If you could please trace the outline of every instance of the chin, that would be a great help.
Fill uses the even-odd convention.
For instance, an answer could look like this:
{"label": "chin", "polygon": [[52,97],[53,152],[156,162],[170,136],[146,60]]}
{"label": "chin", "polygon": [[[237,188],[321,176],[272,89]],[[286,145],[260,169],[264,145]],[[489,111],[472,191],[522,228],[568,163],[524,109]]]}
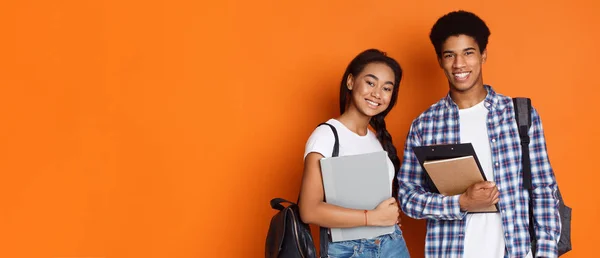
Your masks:
{"label": "chin", "polygon": [[472,89],[475,87],[475,83],[451,83],[451,88],[456,91],[460,92],[464,92]]}
{"label": "chin", "polygon": [[364,110],[366,111],[362,113],[365,115],[371,117],[373,117],[377,115],[382,113],[385,110],[372,110],[366,109],[368,110]]}

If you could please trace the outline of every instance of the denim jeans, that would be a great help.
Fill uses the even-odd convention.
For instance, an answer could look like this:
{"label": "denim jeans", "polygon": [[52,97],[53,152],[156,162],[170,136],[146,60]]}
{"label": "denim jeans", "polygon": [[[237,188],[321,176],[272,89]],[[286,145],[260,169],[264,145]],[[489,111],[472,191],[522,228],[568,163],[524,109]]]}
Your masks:
{"label": "denim jeans", "polygon": [[328,246],[328,257],[331,258],[410,258],[409,253],[400,229],[397,225],[395,232],[377,237],[372,239],[365,239],[335,242],[330,242]]}

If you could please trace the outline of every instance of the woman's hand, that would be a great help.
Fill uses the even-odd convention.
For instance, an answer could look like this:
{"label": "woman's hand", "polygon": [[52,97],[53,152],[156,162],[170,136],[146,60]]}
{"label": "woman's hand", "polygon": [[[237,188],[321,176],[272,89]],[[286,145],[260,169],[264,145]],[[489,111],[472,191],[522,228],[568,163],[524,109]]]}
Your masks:
{"label": "woman's hand", "polygon": [[374,210],[367,212],[368,223],[366,224],[373,226],[391,226],[397,224],[399,221],[399,208],[397,204],[397,200],[392,197],[381,202]]}

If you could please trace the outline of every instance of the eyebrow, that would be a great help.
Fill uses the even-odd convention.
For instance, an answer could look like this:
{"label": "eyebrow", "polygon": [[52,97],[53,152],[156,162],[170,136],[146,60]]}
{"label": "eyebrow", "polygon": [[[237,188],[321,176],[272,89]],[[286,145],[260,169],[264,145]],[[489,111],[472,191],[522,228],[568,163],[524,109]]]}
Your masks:
{"label": "eyebrow", "polygon": [[[378,80],[380,79],[376,76],[372,74],[366,74],[365,77],[371,77],[376,80]],[[388,81],[383,84],[391,84],[393,87],[394,83],[390,81]]]}
{"label": "eyebrow", "polygon": [[[471,50],[475,51],[476,49],[473,47],[469,47],[464,49],[463,48],[463,52]],[[456,52],[450,50],[446,50],[441,53],[444,54],[450,53],[451,54]]]}

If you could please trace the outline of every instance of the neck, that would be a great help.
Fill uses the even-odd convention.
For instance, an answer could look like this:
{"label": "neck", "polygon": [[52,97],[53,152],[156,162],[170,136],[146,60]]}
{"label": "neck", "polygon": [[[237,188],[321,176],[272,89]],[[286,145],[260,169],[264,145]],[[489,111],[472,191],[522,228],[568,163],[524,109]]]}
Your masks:
{"label": "neck", "polygon": [[359,112],[353,105],[349,105],[347,110],[337,119],[342,123],[349,129],[358,135],[363,136],[367,134],[367,132],[371,117],[363,114]]}
{"label": "neck", "polygon": [[473,87],[465,91],[459,91],[452,88],[454,87],[450,87],[450,95],[453,101],[458,105],[459,109],[464,109],[472,107],[479,103],[485,99],[487,95],[487,91],[482,84]]}

